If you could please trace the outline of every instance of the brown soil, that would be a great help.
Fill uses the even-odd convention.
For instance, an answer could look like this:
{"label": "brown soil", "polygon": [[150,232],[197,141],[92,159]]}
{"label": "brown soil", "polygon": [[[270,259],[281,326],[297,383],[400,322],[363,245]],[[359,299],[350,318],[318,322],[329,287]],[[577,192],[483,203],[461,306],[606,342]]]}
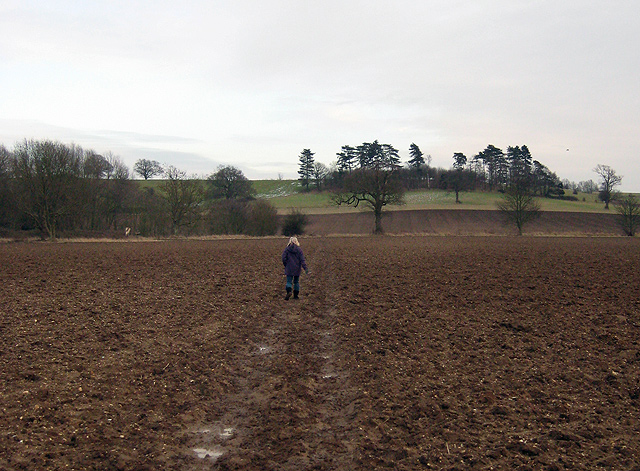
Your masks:
{"label": "brown soil", "polygon": [[[501,212],[496,210],[412,210],[392,211],[384,213],[382,224],[387,234],[412,233],[443,235],[514,235],[518,232],[513,224],[505,224],[504,218]],[[530,235],[623,235],[615,214],[593,213],[559,212],[543,211],[539,219],[525,225],[523,233]],[[371,234],[374,227],[373,212],[364,210],[353,213],[308,215],[309,223],[306,233],[319,235],[340,234]]]}
{"label": "brown soil", "polygon": [[640,459],[640,240],[628,238],[425,237],[331,238],[301,239],[312,274],[302,278],[302,300],[285,302],[280,258],[283,240],[203,241],[136,243],[0,244],[0,324],[2,343],[0,354],[0,469],[152,470],[161,469],[279,470],[465,469],[637,470]]}

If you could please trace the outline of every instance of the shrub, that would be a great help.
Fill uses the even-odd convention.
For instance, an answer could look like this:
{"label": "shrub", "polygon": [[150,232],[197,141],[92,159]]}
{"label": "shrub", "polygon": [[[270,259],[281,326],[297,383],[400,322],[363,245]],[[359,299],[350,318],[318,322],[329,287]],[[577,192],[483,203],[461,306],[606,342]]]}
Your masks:
{"label": "shrub", "polygon": [[209,222],[211,234],[241,234],[246,231],[248,224],[248,205],[246,202],[237,200],[221,200],[212,204],[209,215]]}
{"label": "shrub", "polygon": [[168,235],[171,231],[171,224],[166,209],[166,202],[152,187],[141,189],[137,196],[137,205],[139,209],[137,215],[137,222],[135,223],[136,231],[143,236],[151,236],[155,237]]}
{"label": "shrub", "polygon": [[285,216],[282,229],[282,234],[287,237],[304,234],[306,226],[308,223],[308,219],[306,215],[298,209],[293,209],[289,214]]}
{"label": "shrub", "polygon": [[640,201],[633,194],[629,194],[625,197],[619,198],[615,203],[615,209],[618,214],[618,221],[627,236],[634,236],[640,226]]}
{"label": "shrub", "polygon": [[247,229],[246,232],[249,235],[260,236],[275,235],[277,231],[278,227],[277,210],[272,204],[265,200],[256,200],[250,204],[249,208]]}
{"label": "shrub", "polygon": [[257,236],[275,235],[278,229],[277,210],[273,205],[264,200],[257,200],[251,201],[230,199],[224,200],[216,201],[211,205],[209,215],[209,228],[212,234],[243,234]]}
{"label": "shrub", "polygon": [[526,187],[515,185],[508,189],[497,204],[498,208],[505,217],[506,221],[515,223],[518,230],[519,235],[522,235],[523,226],[527,223],[539,217],[541,212],[540,205]]}

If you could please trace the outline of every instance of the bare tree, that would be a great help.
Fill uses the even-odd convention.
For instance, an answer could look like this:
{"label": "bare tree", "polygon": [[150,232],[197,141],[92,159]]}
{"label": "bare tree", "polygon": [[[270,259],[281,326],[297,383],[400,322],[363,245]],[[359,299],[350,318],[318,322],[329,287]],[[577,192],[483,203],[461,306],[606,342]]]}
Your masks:
{"label": "bare tree", "polygon": [[590,194],[598,190],[597,184],[591,179],[587,181],[582,181],[578,183],[578,191],[584,192],[585,193]]}
{"label": "bare tree", "polygon": [[607,165],[599,164],[592,170],[600,176],[600,186],[599,199],[605,203],[605,209],[609,209],[609,204],[615,197],[615,187],[620,185],[623,177],[616,174],[614,169]]}
{"label": "bare tree", "polygon": [[82,164],[83,178],[96,179],[105,178],[110,172],[111,165],[105,156],[98,154],[92,150],[84,151],[84,158]]}
{"label": "bare tree", "polygon": [[110,151],[105,153],[105,157],[108,163],[106,177],[108,179],[114,178],[124,180],[129,179],[130,173],[129,169],[124,163],[119,156],[115,155]]}
{"label": "bare tree", "polygon": [[168,233],[170,224],[167,209],[166,200],[160,191],[156,192],[153,187],[143,187],[137,192],[132,193],[136,199],[132,212],[134,213],[136,230],[144,236],[152,236],[165,235]]}
{"label": "bare tree", "polygon": [[92,230],[97,229],[99,225],[100,207],[104,201],[104,197],[107,183],[105,179],[110,172],[111,165],[105,157],[92,150],[82,151],[81,170],[83,185],[83,204],[84,210],[82,216],[84,219],[84,225]]}
{"label": "bare tree", "polygon": [[518,230],[518,234],[522,236],[522,230],[525,224],[539,217],[541,213],[541,209],[539,204],[535,199],[527,185],[516,185],[509,186],[502,197],[502,200],[497,203],[498,208],[503,214],[508,222],[515,223]]}
{"label": "bare tree", "polygon": [[319,162],[315,162],[313,166],[313,179],[315,183],[316,188],[319,192],[322,188],[322,185],[324,181],[329,173],[329,170],[325,164]]}
{"label": "bare tree", "polygon": [[13,207],[13,202],[14,200],[11,189],[12,178],[11,163],[11,153],[6,149],[4,145],[0,145],[0,226],[4,226],[8,225],[12,219]]}
{"label": "bare tree", "polygon": [[208,177],[208,181],[211,185],[213,198],[217,198],[234,199],[251,197],[255,192],[250,180],[247,179],[241,170],[233,166],[219,166],[215,173]]}
{"label": "bare tree", "polygon": [[379,168],[368,168],[364,167],[354,171],[345,178],[344,189],[340,192],[333,195],[332,199],[335,204],[340,205],[344,204],[356,207],[362,202],[373,211],[375,219],[375,225],[374,234],[383,234],[382,221],[383,208],[390,204],[403,204],[404,189],[398,176],[397,169]]}
{"label": "bare tree", "polygon": [[140,159],[135,162],[133,170],[137,174],[141,176],[146,180],[155,176],[163,174],[163,169],[162,165],[158,162],[154,160]]}
{"label": "bare tree", "polygon": [[165,172],[166,181],[163,182],[160,187],[165,197],[172,226],[173,233],[176,235],[181,227],[191,227],[201,218],[202,203],[204,199],[204,191],[201,182],[193,177],[189,178],[186,173],[170,165]]}
{"label": "bare tree", "polygon": [[16,181],[19,189],[21,209],[26,215],[30,217],[43,234],[55,240],[61,222],[63,218],[73,213],[78,205],[76,200],[81,172],[81,162],[77,153],[67,146],[59,142],[26,140],[16,146],[14,150],[14,165]]}
{"label": "bare tree", "polygon": [[110,151],[106,155],[109,171],[107,176],[106,187],[103,210],[106,218],[107,226],[118,231],[119,221],[123,215],[130,211],[132,204],[134,189],[132,183],[129,178],[130,174],[129,168],[124,164],[120,157],[113,155]]}
{"label": "bare tree", "polygon": [[5,176],[9,173],[11,153],[8,151],[4,145],[0,144],[0,176]]}
{"label": "bare tree", "polygon": [[614,207],[619,216],[619,222],[625,233],[629,236],[634,236],[640,224],[640,203],[634,194],[629,194],[625,197],[620,199],[616,202]]}

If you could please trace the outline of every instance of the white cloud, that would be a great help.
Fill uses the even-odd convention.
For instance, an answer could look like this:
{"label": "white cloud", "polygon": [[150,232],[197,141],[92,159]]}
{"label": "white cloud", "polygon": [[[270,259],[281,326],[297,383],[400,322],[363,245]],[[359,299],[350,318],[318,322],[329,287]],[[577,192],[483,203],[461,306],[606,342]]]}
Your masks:
{"label": "white cloud", "polygon": [[[9,144],[22,137],[44,137],[79,141],[85,147],[111,146],[134,160],[154,149],[181,164],[200,168],[207,163],[234,163],[254,178],[287,162],[277,173],[295,177],[298,153],[307,146],[315,150],[318,160],[329,163],[343,144],[355,144],[375,139],[392,144],[404,153],[412,141],[434,157],[435,165],[449,166],[454,151],[472,155],[491,143],[501,147],[528,144],[535,157],[563,176],[577,181],[595,177],[591,169],[598,163],[608,163],[624,175],[623,186],[640,192],[635,160],[640,99],[637,89],[640,29],[640,8],[635,1],[526,1],[484,0],[475,2],[434,0],[300,2],[291,0],[165,1],[58,1],[3,2],[0,8],[0,88],[0,119],[13,125],[0,128],[0,141]],[[136,136],[152,136],[143,147]],[[47,123],[45,135],[33,123]]]}

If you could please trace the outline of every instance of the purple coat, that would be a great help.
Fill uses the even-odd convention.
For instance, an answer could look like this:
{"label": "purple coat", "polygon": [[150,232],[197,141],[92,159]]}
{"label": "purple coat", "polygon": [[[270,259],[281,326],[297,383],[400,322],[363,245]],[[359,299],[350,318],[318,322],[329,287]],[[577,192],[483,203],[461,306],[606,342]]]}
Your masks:
{"label": "purple coat", "polygon": [[294,244],[289,244],[285,249],[282,255],[282,261],[285,268],[285,276],[300,276],[301,272],[301,269],[307,270],[305,259],[301,248]]}

